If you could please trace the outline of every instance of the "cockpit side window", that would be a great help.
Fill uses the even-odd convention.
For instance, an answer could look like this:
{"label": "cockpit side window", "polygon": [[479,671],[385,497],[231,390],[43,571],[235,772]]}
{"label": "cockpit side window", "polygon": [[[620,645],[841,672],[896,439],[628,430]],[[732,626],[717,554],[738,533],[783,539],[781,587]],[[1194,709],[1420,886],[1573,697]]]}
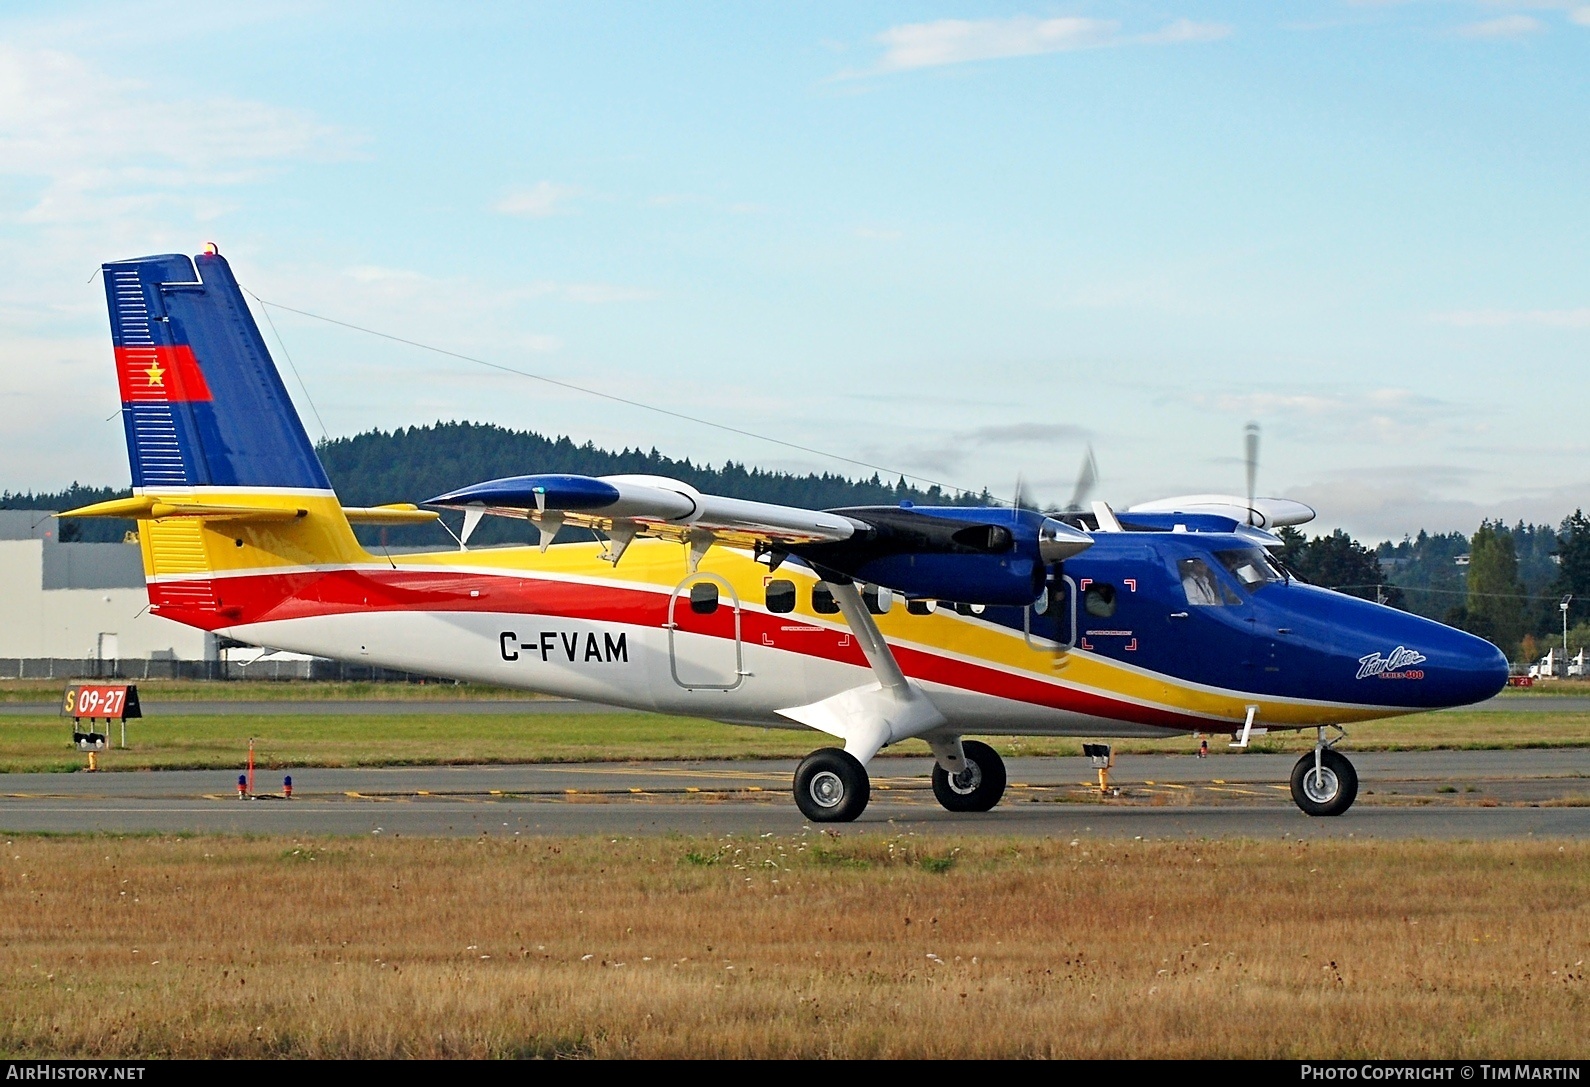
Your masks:
{"label": "cockpit side window", "polygon": [[1201,558],[1192,557],[1179,560],[1178,567],[1188,604],[1195,606],[1235,606],[1242,602],[1231,589],[1221,582],[1207,563]]}
{"label": "cockpit side window", "polygon": [[1250,592],[1272,582],[1284,580],[1284,575],[1271,561],[1261,547],[1237,548],[1213,553],[1218,561]]}

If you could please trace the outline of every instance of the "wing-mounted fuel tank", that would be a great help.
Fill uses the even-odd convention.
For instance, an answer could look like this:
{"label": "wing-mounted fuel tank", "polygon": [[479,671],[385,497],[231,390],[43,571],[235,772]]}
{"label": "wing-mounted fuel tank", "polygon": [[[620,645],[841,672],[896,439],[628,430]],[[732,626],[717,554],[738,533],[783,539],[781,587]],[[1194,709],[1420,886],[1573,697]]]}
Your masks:
{"label": "wing-mounted fuel tank", "polygon": [[827,571],[888,587],[909,597],[944,599],[971,604],[1023,606],[1033,603],[1044,588],[1049,567],[1085,550],[1093,543],[1091,535],[1034,511],[998,508],[879,506],[844,508],[826,511],[849,518],[858,528],[847,540],[791,546],[789,552]]}

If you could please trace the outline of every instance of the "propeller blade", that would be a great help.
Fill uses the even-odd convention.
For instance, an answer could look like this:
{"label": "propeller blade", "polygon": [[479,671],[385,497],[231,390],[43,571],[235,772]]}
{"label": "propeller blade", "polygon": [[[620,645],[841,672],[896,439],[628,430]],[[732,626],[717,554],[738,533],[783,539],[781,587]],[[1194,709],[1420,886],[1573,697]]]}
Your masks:
{"label": "propeller blade", "polygon": [[1012,508],[1018,510],[1036,508],[1030,493],[1026,487],[1023,474],[1018,474],[1015,486]]}
{"label": "propeller blade", "polygon": [[1249,510],[1247,520],[1249,527],[1254,525],[1253,505],[1256,497],[1256,482],[1258,462],[1259,438],[1260,427],[1256,422],[1249,422],[1245,428],[1245,443],[1246,493]]}
{"label": "propeller blade", "polygon": [[1074,491],[1066,508],[1067,512],[1082,511],[1087,500],[1098,479],[1097,465],[1091,445],[1086,447],[1084,458],[1080,467]]}

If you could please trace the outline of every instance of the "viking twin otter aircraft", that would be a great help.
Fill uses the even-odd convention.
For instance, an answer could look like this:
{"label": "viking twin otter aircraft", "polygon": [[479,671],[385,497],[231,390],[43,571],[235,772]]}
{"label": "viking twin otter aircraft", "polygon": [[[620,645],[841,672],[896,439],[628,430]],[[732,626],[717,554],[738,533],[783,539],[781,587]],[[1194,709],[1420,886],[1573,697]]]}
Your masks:
{"label": "viking twin otter aircraft", "polygon": [[[855,820],[869,801],[868,763],[883,747],[917,736],[932,748],[934,794],[951,811],[988,811],[1002,798],[1007,776],[998,754],[965,734],[1161,737],[1181,734],[1315,728],[1318,742],[1291,774],[1292,797],[1310,815],[1339,815],[1356,797],[1356,771],[1334,747],[1347,723],[1483,701],[1504,686],[1507,662],[1490,643],[1431,621],[1298,582],[1266,552],[1279,541],[1261,529],[1312,517],[1299,503],[1200,496],[1062,521],[1023,509],[875,507],[815,511],[705,495],[671,478],[527,475],[464,486],[426,504],[464,512],[460,550],[391,556],[363,549],[350,525],[431,522],[438,514],[409,505],[342,507],[300,423],[227,262],[211,248],[195,258],[167,254],[103,266],[134,494],[62,515],[137,518],[152,612],[242,641],[340,659],[669,713],[761,726],[814,729],[843,741],[810,754],[795,773],[795,803],[813,821]],[[463,549],[484,514],[526,519],[540,531],[540,546]],[[549,545],[562,527],[594,528],[603,540]]]}

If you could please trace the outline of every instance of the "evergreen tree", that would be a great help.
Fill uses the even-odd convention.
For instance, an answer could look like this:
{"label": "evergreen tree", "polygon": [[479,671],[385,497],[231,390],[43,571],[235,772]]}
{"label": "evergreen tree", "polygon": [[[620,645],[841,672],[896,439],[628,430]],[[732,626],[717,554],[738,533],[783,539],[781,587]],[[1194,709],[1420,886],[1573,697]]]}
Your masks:
{"label": "evergreen tree", "polygon": [[1527,625],[1525,606],[1526,591],[1518,576],[1518,563],[1512,536],[1501,523],[1483,522],[1472,539],[1467,579],[1468,597],[1462,616],[1464,628],[1490,641],[1511,657],[1515,654]]}
{"label": "evergreen tree", "polygon": [[1458,565],[1458,559],[1470,551],[1470,540],[1464,533],[1455,532],[1432,535],[1422,530],[1414,537],[1406,537],[1398,544],[1383,542],[1376,551],[1385,569],[1387,579],[1405,594],[1409,610],[1427,618],[1444,620],[1454,608],[1461,608],[1467,596],[1465,567]]}
{"label": "evergreen tree", "polygon": [[[1569,616],[1571,624],[1585,622],[1590,616],[1590,520],[1581,509],[1564,519],[1559,530],[1557,552],[1559,565],[1557,578],[1552,586],[1552,591],[1557,597],[1572,593]],[[1555,616],[1560,633],[1560,612]]]}
{"label": "evergreen tree", "polygon": [[1293,527],[1282,527],[1279,534],[1284,543],[1279,556],[1283,563],[1304,581],[1365,599],[1402,607],[1405,603],[1401,590],[1386,579],[1376,552],[1360,544],[1339,528],[1329,535],[1309,539]]}

